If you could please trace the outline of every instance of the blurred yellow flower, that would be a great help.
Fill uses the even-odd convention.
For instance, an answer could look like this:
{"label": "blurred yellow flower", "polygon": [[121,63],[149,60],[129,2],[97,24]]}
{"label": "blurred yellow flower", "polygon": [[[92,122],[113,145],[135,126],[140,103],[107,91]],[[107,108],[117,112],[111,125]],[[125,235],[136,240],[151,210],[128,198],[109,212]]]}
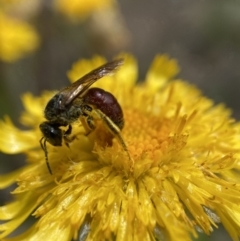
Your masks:
{"label": "blurred yellow flower", "polygon": [[71,18],[79,19],[83,19],[85,18],[95,11],[111,7],[114,5],[115,1],[113,0],[87,0],[89,1],[81,0],[55,0],[54,4],[56,9],[61,12],[67,16]]}
{"label": "blurred yellow flower", "polygon": [[1,27],[0,36],[0,60],[7,62],[12,62],[31,52],[37,48],[39,44],[39,39],[37,34],[35,30],[32,26],[27,23],[20,20],[9,17],[0,11],[0,23]]}
{"label": "blurred yellow flower", "polygon": [[[11,154],[23,153],[27,156],[28,164],[21,169],[0,177],[0,187],[4,188],[17,181],[18,187],[13,191],[14,201],[0,208],[0,220],[6,221],[0,225],[0,239],[7,237],[30,215],[36,216],[36,221],[29,230],[16,237],[4,239],[9,241],[28,240],[54,240],[61,236],[61,241],[74,239],[85,240],[140,240],[163,240],[184,241],[191,240],[191,236],[196,237],[198,232],[211,233],[220,221],[235,241],[237,241],[240,234],[240,179],[239,175],[240,163],[240,125],[230,117],[230,111],[222,105],[214,106],[212,101],[201,95],[199,90],[183,81],[172,79],[179,69],[177,62],[165,55],[155,57],[144,83],[136,84],[137,74],[137,63],[131,55],[123,55],[125,62],[120,71],[97,82],[96,86],[109,91],[117,98],[123,109],[125,118],[125,124],[122,134],[134,163],[130,163],[129,159],[120,144],[114,138],[111,147],[100,144],[104,129],[97,129],[87,137],[80,122],[74,124],[73,129],[76,139],[70,143],[70,148],[65,146],[55,147],[48,144],[49,160],[53,174],[49,174],[45,161],[44,154],[38,142],[41,137],[38,125],[44,120],[42,111],[48,100],[54,95],[48,91],[38,98],[26,93],[22,99],[26,110],[21,117],[21,122],[29,128],[28,132],[17,129],[8,118],[0,122],[0,148],[2,152]],[[68,74],[72,81],[106,61],[101,57],[96,56],[92,61],[82,60],[76,63]]]}

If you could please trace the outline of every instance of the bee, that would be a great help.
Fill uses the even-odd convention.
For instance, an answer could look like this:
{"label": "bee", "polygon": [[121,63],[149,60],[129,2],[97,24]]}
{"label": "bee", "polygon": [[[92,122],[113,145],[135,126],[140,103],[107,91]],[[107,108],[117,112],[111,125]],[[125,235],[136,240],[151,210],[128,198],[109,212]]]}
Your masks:
{"label": "bee", "polygon": [[[126,145],[120,133],[124,125],[124,118],[122,109],[116,98],[110,93],[99,88],[93,87],[94,88],[89,88],[93,83],[105,76],[112,74],[120,68],[123,64],[123,59],[118,59],[107,63],[97,68],[85,75],[69,86],[63,89],[50,99],[45,108],[44,115],[47,121],[42,122],[39,127],[43,135],[43,136],[40,140],[40,144],[45,154],[46,164],[50,173],[52,173],[48,159],[47,142],[54,146],[62,146],[63,139],[67,147],[74,138],[69,138],[72,131],[72,123],[79,119],[88,134],[96,128],[96,120],[101,120],[104,125],[111,134],[116,137],[130,158],[130,156]],[[67,127],[65,131],[60,128],[62,127]]]}

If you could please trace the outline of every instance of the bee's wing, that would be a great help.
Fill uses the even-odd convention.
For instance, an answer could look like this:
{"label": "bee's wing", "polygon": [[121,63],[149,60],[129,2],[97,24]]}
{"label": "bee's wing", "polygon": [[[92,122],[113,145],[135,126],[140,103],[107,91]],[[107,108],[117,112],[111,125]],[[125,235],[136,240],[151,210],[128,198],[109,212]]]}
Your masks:
{"label": "bee's wing", "polygon": [[105,64],[97,68],[85,75],[69,86],[60,91],[59,93],[62,97],[60,105],[60,108],[64,108],[68,105],[76,98],[79,96],[83,96],[83,95],[88,88],[95,82],[99,79],[116,71],[117,71],[124,61],[123,59],[119,59],[112,61]]}

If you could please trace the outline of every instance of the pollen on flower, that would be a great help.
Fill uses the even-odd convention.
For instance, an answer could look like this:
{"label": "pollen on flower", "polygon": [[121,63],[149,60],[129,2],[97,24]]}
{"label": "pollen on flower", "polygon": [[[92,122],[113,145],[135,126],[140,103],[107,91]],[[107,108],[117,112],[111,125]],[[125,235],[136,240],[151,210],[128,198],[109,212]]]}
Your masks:
{"label": "pollen on flower", "polygon": [[[67,241],[85,236],[87,241],[94,240],[169,240],[173,241],[184,240],[190,241],[192,236],[197,237],[198,231],[210,235],[221,222],[234,241],[238,241],[240,234],[240,181],[239,174],[240,146],[239,142],[240,124],[231,118],[230,111],[222,105],[214,106],[213,102],[202,95],[198,89],[181,80],[171,80],[179,69],[175,60],[169,59],[166,55],[156,57],[147,75],[147,82],[136,85],[136,62],[132,56],[125,55],[125,64],[119,72],[96,83],[97,86],[111,92],[119,102],[124,112],[124,127],[120,134],[127,148],[109,131],[101,120],[96,121],[96,129],[87,134],[80,120],[72,125],[73,140],[68,145],[54,146],[47,142],[48,156],[53,175],[50,175],[46,166],[44,153],[38,144],[41,136],[38,126],[44,119],[41,111],[51,96],[48,91],[38,98],[28,94],[22,97],[26,110],[21,117],[21,122],[31,129],[24,132],[16,128],[8,118],[0,123],[2,134],[0,138],[0,150],[8,154],[23,153],[27,156],[28,162],[24,168],[16,172],[0,177],[0,188],[4,188],[16,180],[18,187],[12,192],[16,199],[13,203],[0,207],[0,220],[5,221],[0,226],[0,238],[10,241],[23,240],[51,240],[57,237]],[[36,223],[26,232],[13,238],[7,238],[30,214],[36,218]],[[87,61],[84,69],[84,61],[74,66],[70,73],[77,77],[78,73],[99,61],[99,57],[92,61]],[[66,131],[68,127],[63,127],[62,131]]]}
{"label": "pollen on flower", "polygon": [[[128,140],[128,144],[130,151],[131,155],[137,160],[144,154],[151,155],[149,156],[153,157],[155,151],[161,149],[160,146],[168,137],[170,130],[166,129],[166,124],[163,119],[161,122],[156,116],[151,116],[139,111],[133,110],[125,110],[125,118],[126,128],[127,132],[124,131],[125,138]],[[165,128],[162,132],[161,130]]]}

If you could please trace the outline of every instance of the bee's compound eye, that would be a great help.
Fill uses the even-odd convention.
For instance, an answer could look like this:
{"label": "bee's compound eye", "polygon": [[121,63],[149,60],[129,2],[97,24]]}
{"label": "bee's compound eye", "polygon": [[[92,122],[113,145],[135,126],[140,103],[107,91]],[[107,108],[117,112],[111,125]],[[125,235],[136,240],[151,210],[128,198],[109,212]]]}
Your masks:
{"label": "bee's compound eye", "polygon": [[39,127],[44,137],[45,137],[48,142],[54,146],[61,146],[62,144],[62,131],[59,127],[59,125],[48,123],[50,122],[42,122]]}

